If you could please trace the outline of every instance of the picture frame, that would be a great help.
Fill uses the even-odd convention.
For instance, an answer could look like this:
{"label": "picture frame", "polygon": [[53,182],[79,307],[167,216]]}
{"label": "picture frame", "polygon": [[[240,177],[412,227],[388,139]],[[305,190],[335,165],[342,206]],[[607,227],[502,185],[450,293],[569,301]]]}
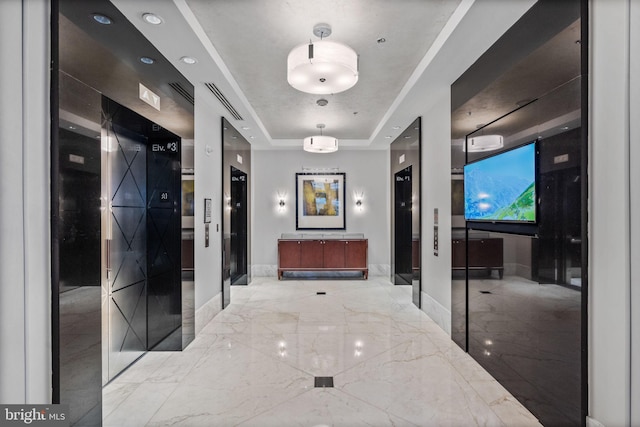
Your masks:
{"label": "picture frame", "polygon": [[333,173],[296,173],[296,230],[346,230],[346,202],[345,198],[346,192],[346,174],[339,172]]}
{"label": "picture frame", "polygon": [[211,223],[212,213],[212,202],[210,198],[205,198],[204,201],[204,223],[206,224]]}

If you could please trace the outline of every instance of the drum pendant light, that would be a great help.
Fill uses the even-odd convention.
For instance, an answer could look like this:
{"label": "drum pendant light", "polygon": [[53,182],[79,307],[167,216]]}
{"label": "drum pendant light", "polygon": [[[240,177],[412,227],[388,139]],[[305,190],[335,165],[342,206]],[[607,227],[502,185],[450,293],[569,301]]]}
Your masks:
{"label": "drum pendant light", "polygon": [[303,92],[314,94],[335,94],[348,90],[358,82],[358,55],[352,48],[341,43],[323,40],[331,34],[331,27],[327,24],[317,24],[314,28],[314,34],[322,39],[319,41],[302,44],[296,47],[289,53],[287,63],[287,80],[292,87]]}

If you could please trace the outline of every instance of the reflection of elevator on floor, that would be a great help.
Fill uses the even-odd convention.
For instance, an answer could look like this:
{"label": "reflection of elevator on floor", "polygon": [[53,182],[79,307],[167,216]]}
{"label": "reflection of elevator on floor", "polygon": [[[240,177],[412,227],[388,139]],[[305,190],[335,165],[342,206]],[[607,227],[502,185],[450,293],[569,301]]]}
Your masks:
{"label": "reflection of elevator on floor", "polygon": [[247,264],[247,228],[248,224],[247,219],[247,174],[236,168],[231,165],[231,198],[230,203],[231,207],[230,218],[231,237],[230,244],[230,269],[231,285],[248,285]]}
{"label": "reflection of elevator on floor", "polygon": [[108,301],[103,304],[103,329],[109,342],[102,342],[106,369],[106,379],[110,380],[150,349],[182,350],[181,227],[181,191],[180,138],[121,105],[103,97],[102,152],[102,197],[107,203],[103,212],[102,238],[103,258],[103,289]]}

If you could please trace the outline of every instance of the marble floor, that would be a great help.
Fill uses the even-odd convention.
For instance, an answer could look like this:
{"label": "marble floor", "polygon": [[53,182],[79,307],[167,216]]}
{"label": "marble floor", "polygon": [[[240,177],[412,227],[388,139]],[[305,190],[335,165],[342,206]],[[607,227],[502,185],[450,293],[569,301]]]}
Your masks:
{"label": "marble floor", "polygon": [[[538,420],[468,355],[457,346],[444,331],[411,303],[411,287],[393,286],[386,279],[373,277],[368,280],[304,281],[257,278],[248,286],[232,288],[231,305],[211,320],[184,352],[150,352],[103,389],[103,417],[105,426],[347,426],[539,426]],[[314,377],[333,377],[334,387],[314,387]]]}

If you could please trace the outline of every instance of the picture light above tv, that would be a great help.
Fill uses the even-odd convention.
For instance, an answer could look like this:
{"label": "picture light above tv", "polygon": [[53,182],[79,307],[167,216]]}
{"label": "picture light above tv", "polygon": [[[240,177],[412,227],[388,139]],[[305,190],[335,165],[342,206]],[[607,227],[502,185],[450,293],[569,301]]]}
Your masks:
{"label": "picture light above tv", "polygon": [[536,144],[534,142],[464,165],[464,212],[465,220],[472,221],[535,224],[537,220],[536,169]]}

